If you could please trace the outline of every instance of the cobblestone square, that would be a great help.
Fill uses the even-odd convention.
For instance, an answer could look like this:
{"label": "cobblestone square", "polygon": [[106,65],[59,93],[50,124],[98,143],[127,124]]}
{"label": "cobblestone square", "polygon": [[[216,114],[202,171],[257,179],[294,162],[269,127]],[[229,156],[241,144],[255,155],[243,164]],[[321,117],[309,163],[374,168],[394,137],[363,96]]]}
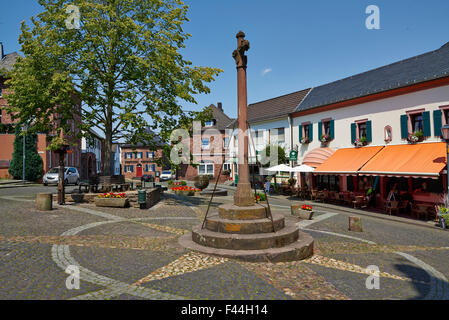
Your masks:
{"label": "cobblestone square", "polygon": [[[272,198],[273,210],[295,220],[302,229],[314,237],[314,256],[303,261],[279,263],[251,263],[201,254],[185,249],[179,245],[178,238],[202,222],[207,208],[208,197],[182,198],[166,193],[159,204],[148,210],[98,208],[89,204],[57,206],[50,213],[36,210],[34,201],[35,193],[51,189],[36,186],[16,189],[0,189],[0,299],[83,299],[117,300],[150,299],[251,300],[324,300],[449,299],[448,276],[449,234],[445,231],[380,219],[375,217],[362,217],[364,232],[356,233],[347,231],[349,213],[320,209],[312,223],[303,224],[296,218],[290,216],[289,200]],[[70,264],[80,268],[80,289],[68,290],[65,282],[69,276],[65,271]],[[371,274],[367,266],[378,266],[380,289],[368,289],[366,283]],[[233,201],[231,195],[213,200],[212,211],[220,204]]]}

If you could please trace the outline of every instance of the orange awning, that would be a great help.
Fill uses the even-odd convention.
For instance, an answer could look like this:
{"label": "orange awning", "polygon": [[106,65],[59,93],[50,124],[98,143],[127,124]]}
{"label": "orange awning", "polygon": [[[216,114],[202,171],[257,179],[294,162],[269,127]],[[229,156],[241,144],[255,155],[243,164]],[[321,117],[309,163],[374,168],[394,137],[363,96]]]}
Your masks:
{"label": "orange awning", "polygon": [[313,150],[307,153],[307,154],[304,158],[302,164],[304,164],[310,166],[314,168],[318,167],[328,159],[331,155],[335,153],[334,149],[328,148],[317,148]]}
{"label": "orange awning", "polygon": [[359,172],[362,175],[371,175],[375,176],[379,175],[409,177],[430,177],[437,178],[446,166],[446,160],[447,156],[446,149],[446,143],[420,143],[413,145],[401,145],[387,146],[370,160]]}
{"label": "orange awning", "polygon": [[357,174],[360,169],[372,158],[385,147],[380,146],[378,147],[369,147],[357,148],[339,149],[313,172],[316,174]]}

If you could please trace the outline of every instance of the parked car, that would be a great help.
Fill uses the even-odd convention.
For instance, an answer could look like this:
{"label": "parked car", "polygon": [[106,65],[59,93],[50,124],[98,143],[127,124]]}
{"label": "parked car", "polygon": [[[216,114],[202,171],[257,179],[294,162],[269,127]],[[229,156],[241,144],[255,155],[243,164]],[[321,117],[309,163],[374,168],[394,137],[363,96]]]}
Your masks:
{"label": "parked car", "polygon": [[[73,167],[67,167],[65,168],[64,177],[64,181],[65,185],[72,184],[78,185],[80,181],[80,177],[79,173],[77,169]],[[56,168],[51,168],[43,177],[43,184],[46,186],[50,184],[58,184],[59,174],[59,167],[54,167]]]}
{"label": "parked car", "polygon": [[154,176],[145,174],[145,175],[142,176],[141,179],[142,182],[154,182]]}
{"label": "parked car", "polygon": [[175,179],[175,175],[171,172],[173,171],[168,170],[164,170],[164,172],[163,170],[160,176],[160,181],[167,181]]}

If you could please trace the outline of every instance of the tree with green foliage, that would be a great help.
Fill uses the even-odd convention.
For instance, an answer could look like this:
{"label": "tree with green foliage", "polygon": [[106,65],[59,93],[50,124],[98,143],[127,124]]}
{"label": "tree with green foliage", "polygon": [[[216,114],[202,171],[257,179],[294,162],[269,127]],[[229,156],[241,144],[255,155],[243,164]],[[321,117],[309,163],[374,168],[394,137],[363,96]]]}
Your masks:
{"label": "tree with green foliage", "polygon": [[[154,141],[154,134],[159,134],[168,149],[170,134],[176,128],[190,128],[193,119],[204,121],[207,117],[203,112],[189,112],[182,109],[181,102],[196,103],[194,95],[211,92],[205,84],[214,80],[221,70],[208,67],[194,67],[190,61],[184,59],[179,51],[185,47],[185,43],[191,35],[184,32],[182,26],[187,20],[188,7],[180,0],[38,0],[44,11],[31,19],[32,30],[23,22],[19,40],[25,57],[17,60],[8,82],[14,92],[7,96],[8,104],[14,107],[9,110],[16,113],[16,117],[31,126],[29,130],[55,132],[58,128],[70,133],[70,120],[78,118],[83,120],[77,125],[87,134],[92,127],[104,133],[105,141],[104,174],[110,175],[110,159],[113,142],[123,139],[132,144]],[[81,102],[81,110],[72,107]],[[53,121],[56,114],[57,121]]]}
{"label": "tree with green foliage", "polygon": [[[286,164],[289,160],[285,151],[284,148],[278,145],[272,144],[268,144],[261,153],[261,161],[262,167],[269,167],[274,164],[275,165]],[[277,155],[276,156],[276,152],[271,152],[272,150],[277,151]]]}
{"label": "tree with green foliage", "polygon": [[14,150],[12,158],[9,169],[9,174],[15,178],[13,179],[22,179],[23,171],[23,139],[25,139],[25,180],[30,181],[35,181],[39,180],[42,176],[43,166],[43,162],[37,151],[37,134],[26,134],[21,130],[19,126],[16,126],[15,133]]}

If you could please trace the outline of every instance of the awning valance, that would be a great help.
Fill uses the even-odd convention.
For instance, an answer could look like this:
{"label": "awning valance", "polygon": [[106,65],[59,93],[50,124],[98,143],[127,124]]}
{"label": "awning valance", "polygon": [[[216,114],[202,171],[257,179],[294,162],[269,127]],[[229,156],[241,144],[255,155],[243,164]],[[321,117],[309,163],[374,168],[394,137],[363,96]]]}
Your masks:
{"label": "awning valance", "polygon": [[446,143],[421,143],[413,145],[394,145],[386,147],[372,158],[359,172],[360,175],[368,175],[377,176],[381,175],[386,176],[413,177],[417,177],[438,178],[443,169],[446,167]]}
{"label": "awning valance", "polygon": [[360,169],[371,159],[385,147],[380,146],[378,147],[348,148],[349,149],[339,149],[314,171],[315,174],[331,174],[344,175],[357,174]]}

